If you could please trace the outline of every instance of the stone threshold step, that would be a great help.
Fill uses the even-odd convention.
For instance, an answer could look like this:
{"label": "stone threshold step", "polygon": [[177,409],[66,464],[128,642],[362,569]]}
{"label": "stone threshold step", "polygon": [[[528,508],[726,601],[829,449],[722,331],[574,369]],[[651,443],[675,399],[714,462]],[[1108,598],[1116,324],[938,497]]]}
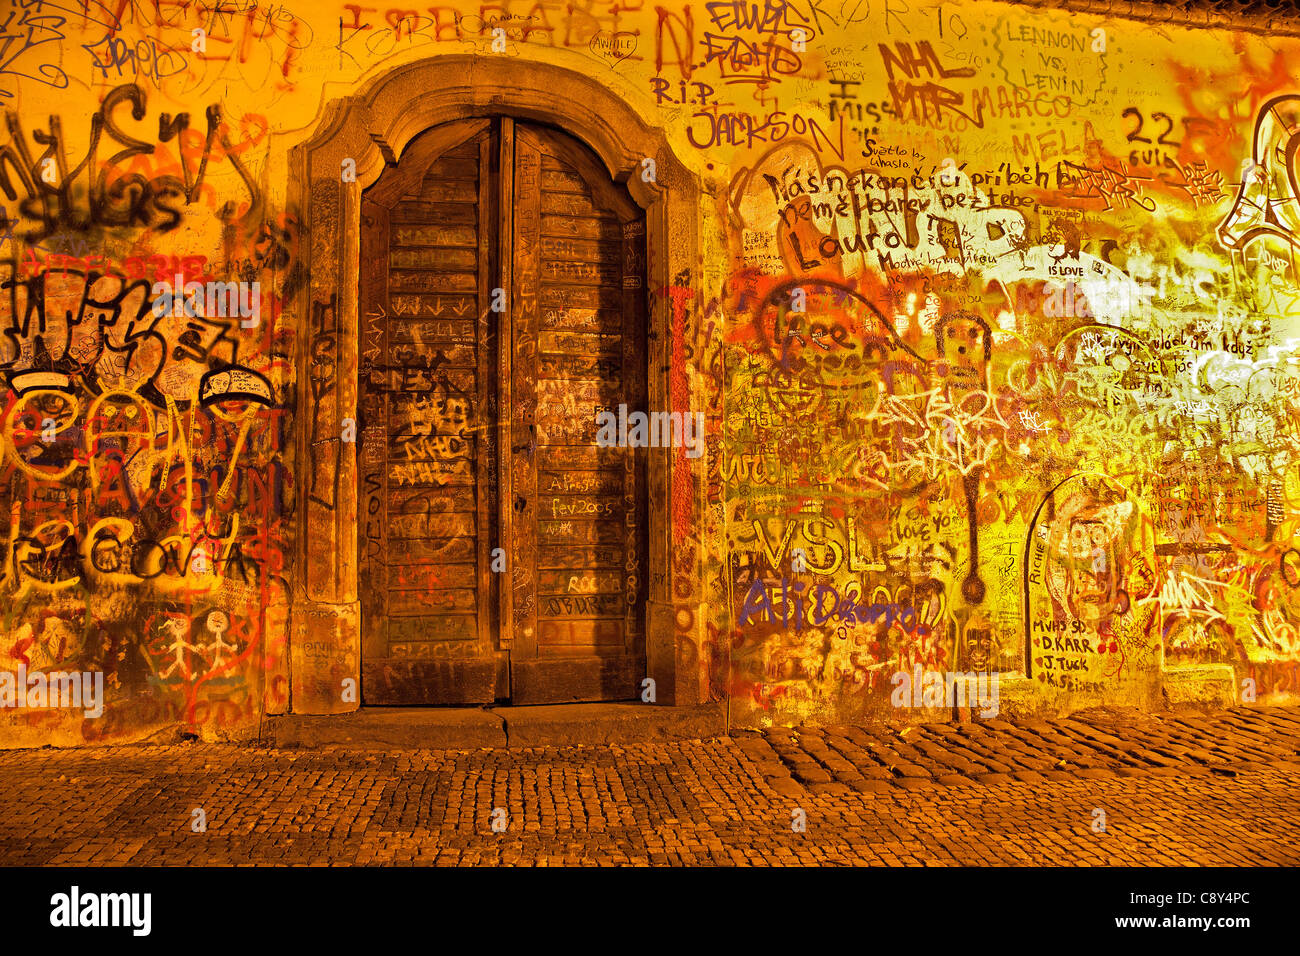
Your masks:
{"label": "stone threshold step", "polygon": [[598,745],[715,738],[726,733],[725,710],[721,704],[680,707],[625,702],[546,705],[473,707],[365,707],[353,713],[334,715],[282,715],[268,718],[262,729],[260,744],[276,748],[341,746],[371,749],[427,749],[431,750],[512,749],[553,746]]}

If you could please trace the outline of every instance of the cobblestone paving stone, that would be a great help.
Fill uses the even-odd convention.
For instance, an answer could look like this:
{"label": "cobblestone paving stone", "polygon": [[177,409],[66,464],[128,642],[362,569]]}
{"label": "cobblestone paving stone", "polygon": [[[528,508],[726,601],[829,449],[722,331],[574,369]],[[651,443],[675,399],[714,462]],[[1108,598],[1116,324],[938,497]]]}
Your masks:
{"label": "cobblestone paving stone", "polygon": [[[1237,865],[1300,864],[1300,708],[1240,708],[1228,711],[1135,715],[1098,711],[1060,720],[924,726],[896,730],[834,727],[743,733],[718,740],[521,750],[436,751],[278,750],[208,744],[0,752],[0,864],[429,864],[542,865],[589,864],[843,864]],[[190,830],[195,807],[206,811],[207,832]],[[496,807],[507,811],[507,831],[491,832]],[[1094,808],[1105,810],[1106,832],[1093,833]],[[807,832],[792,830],[795,809],[806,812]]]}

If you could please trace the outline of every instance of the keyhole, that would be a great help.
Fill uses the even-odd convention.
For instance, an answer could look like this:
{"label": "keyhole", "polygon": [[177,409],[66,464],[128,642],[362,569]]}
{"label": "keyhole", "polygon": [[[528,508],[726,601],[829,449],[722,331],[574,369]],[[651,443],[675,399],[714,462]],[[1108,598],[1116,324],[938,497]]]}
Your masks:
{"label": "keyhole", "polygon": [[522,496],[516,496],[514,507],[516,511],[521,513],[526,510],[527,504],[526,498]]}

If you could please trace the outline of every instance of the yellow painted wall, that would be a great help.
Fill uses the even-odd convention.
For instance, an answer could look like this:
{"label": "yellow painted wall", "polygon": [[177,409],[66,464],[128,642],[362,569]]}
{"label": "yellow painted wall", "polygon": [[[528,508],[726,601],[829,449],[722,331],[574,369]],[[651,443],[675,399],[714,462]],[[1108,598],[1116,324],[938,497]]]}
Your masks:
{"label": "yellow painted wall", "polygon": [[[0,743],[119,740],[176,725],[210,736],[244,733],[288,706],[294,501],[306,476],[293,460],[295,361],[303,333],[280,311],[306,280],[299,262],[311,230],[289,201],[289,149],[316,133],[325,105],[408,62],[448,54],[512,57],[579,69],[605,84],[666,137],[706,190],[699,214],[705,254],[691,275],[673,374],[689,375],[708,401],[705,509],[674,509],[675,534],[707,569],[709,620],[689,636],[703,686],[743,724],[902,715],[890,703],[898,671],[997,671],[1017,708],[1065,708],[1227,694],[1282,700],[1294,688],[1300,585],[1298,412],[1300,40],[1107,19],[989,2],[674,3],[536,2],[395,7],[318,3],[18,2],[0,8],[0,173],[1,367],[5,374],[0,670],[96,669],[106,674],[108,706],[100,719],[69,710],[0,710]],[[148,312],[153,282],[257,281],[262,303],[257,317],[197,321]]]}

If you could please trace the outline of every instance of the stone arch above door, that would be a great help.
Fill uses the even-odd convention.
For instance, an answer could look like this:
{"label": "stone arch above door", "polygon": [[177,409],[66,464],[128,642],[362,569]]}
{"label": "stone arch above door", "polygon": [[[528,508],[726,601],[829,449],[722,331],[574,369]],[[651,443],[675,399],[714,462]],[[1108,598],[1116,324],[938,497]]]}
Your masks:
{"label": "stone arch above door", "polygon": [[[306,282],[296,301],[298,400],[295,431],[297,469],[293,628],[291,639],[291,710],[300,713],[338,713],[357,709],[359,694],[344,700],[343,683],[361,677],[357,546],[356,443],[342,440],[348,420],[355,421],[357,404],[359,274],[361,193],[426,129],[460,119],[502,114],[552,125],[583,141],[646,212],[649,309],[647,395],[650,409],[702,408],[693,384],[672,392],[668,377],[673,301],[663,290],[683,283],[676,277],[699,274],[700,186],[693,174],[675,156],[662,132],[646,125],[629,105],[594,79],[576,71],[515,58],[460,55],[432,58],[396,68],[354,95],[329,102],[313,135],[290,152],[289,199],[303,217]],[[694,530],[669,527],[669,489],[689,488],[695,516],[703,513],[703,457],[685,465],[662,450],[650,457],[649,591],[647,605],[647,675],[655,680],[658,703],[698,703],[706,692],[696,662],[705,618],[699,560],[689,570],[672,557],[675,539]],[[343,181],[345,161],[355,168],[355,181]],[[654,178],[642,177],[646,159],[654,160]]]}

